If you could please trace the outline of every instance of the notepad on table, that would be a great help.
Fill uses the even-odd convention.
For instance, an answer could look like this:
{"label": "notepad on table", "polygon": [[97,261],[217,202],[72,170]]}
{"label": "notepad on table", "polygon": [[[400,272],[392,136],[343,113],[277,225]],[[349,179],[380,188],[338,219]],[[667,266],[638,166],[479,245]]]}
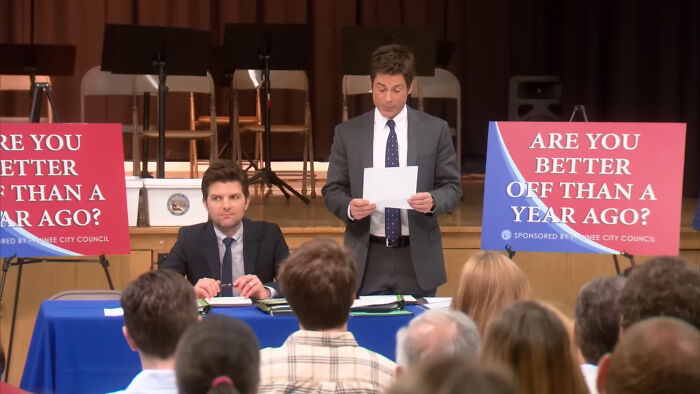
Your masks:
{"label": "notepad on table", "polygon": [[219,297],[209,298],[205,301],[212,307],[231,307],[248,306],[252,306],[253,304],[250,298],[237,296],[238,297]]}

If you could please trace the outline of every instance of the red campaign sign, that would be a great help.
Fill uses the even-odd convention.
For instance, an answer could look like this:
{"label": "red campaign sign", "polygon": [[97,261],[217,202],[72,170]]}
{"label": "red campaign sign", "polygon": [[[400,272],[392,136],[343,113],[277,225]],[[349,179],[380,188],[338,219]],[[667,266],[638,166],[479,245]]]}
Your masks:
{"label": "red campaign sign", "polygon": [[121,128],[119,124],[0,124],[0,257],[29,257],[125,254],[130,253]]}
{"label": "red campaign sign", "polygon": [[685,131],[685,123],[598,123],[492,122],[490,126],[484,206],[482,249],[502,249],[507,242],[515,250],[614,253],[625,252],[638,255],[678,254]]}

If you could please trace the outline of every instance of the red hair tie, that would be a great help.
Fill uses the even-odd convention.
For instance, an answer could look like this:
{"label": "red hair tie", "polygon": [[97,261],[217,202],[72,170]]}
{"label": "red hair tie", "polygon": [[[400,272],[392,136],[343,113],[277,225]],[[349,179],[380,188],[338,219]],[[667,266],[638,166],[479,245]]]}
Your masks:
{"label": "red hair tie", "polygon": [[233,382],[231,378],[225,375],[220,375],[213,379],[211,387],[213,388],[223,384],[233,387],[234,386]]}

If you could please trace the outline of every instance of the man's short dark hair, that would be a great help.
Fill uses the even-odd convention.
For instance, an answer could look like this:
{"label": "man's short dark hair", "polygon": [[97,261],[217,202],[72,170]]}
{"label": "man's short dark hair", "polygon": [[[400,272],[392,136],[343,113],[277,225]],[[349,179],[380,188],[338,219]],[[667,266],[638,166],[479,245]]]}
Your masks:
{"label": "man's short dark hair", "polygon": [[174,355],[177,343],[184,331],[198,319],[196,300],[192,286],[183,276],[171,270],[157,270],[144,273],[128,285],[121,295],[121,304],[124,314],[124,321],[129,335],[139,350],[145,354],[163,359],[167,359]]}
{"label": "man's short dark hair", "polygon": [[373,83],[376,76],[379,73],[392,75],[401,74],[404,78],[408,87],[410,87],[415,74],[414,54],[408,47],[398,44],[389,44],[378,47],[371,53],[370,68],[370,74],[371,80]]}
{"label": "man's short dark hair", "polygon": [[201,184],[203,199],[207,200],[210,185],[215,182],[240,182],[244,197],[247,199],[249,195],[248,181],[246,173],[240,169],[236,163],[231,160],[217,160],[208,167],[203,176]]}
{"label": "man's short dark hair", "polygon": [[700,386],[700,331],[688,323],[676,318],[666,317],[655,317],[646,319],[634,324],[623,333],[610,358],[605,381],[605,393],[610,394],[657,394],[662,393],[685,394],[697,393]]}
{"label": "man's short dark hair", "polygon": [[[242,321],[227,316],[211,315],[206,318],[200,323],[193,325],[183,336],[177,348],[175,368],[179,392],[184,394],[222,392],[239,392],[243,394],[255,393],[259,383],[259,365],[260,355],[258,341],[251,328]],[[223,385],[213,389],[212,385],[215,379],[223,376],[229,378],[233,384],[233,388]]]}
{"label": "man's short dark hair", "polygon": [[592,280],[583,286],[578,295],[575,306],[576,340],[583,356],[587,363],[596,365],[603,355],[612,351],[618,339],[619,333],[619,323],[620,319],[618,301],[619,295],[625,283],[625,278],[618,276],[602,276]]}
{"label": "man's short dark hair", "polygon": [[350,252],[331,239],[316,239],[303,244],[290,255],[282,265],[278,278],[282,291],[304,329],[317,331],[338,328],[347,322],[356,289],[356,264]]}
{"label": "man's short dark hair", "polygon": [[700,329],[700,268],[679,257],[671,256],[662,256],[651,258],[632,272],[620,294],[619,304],[621,317],[621,327],[625,329],[636,322],[649,317],[660,316],[670,316],[682,319]]}

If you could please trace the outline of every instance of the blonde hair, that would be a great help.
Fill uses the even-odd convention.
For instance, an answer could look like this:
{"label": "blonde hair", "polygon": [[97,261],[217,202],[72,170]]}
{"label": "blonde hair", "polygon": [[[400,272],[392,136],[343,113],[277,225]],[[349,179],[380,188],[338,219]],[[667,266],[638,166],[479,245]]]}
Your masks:
{"label": "blonde hair", "polygon": [[513,261],[501,253],[490,251],[479,251],[468,259],[462,268],[459,284],[456,295],[452,301],[452,308],[459,310],[469,315],[476,323],[480,333],[483,336],[491,319],[502,310],[517,301],[531,298],[531,287],[524,273]]}
{"label": "blonde hair", "polygon": [[486,365],[509,365],[516,374],[520,394],[587,394],[588,390],[579,367],[572,357],[569,336],[559,317],[545,305],[534,301],[520,301],[503,310],[492,322],[487,331],[480,355],[481,361]]}

